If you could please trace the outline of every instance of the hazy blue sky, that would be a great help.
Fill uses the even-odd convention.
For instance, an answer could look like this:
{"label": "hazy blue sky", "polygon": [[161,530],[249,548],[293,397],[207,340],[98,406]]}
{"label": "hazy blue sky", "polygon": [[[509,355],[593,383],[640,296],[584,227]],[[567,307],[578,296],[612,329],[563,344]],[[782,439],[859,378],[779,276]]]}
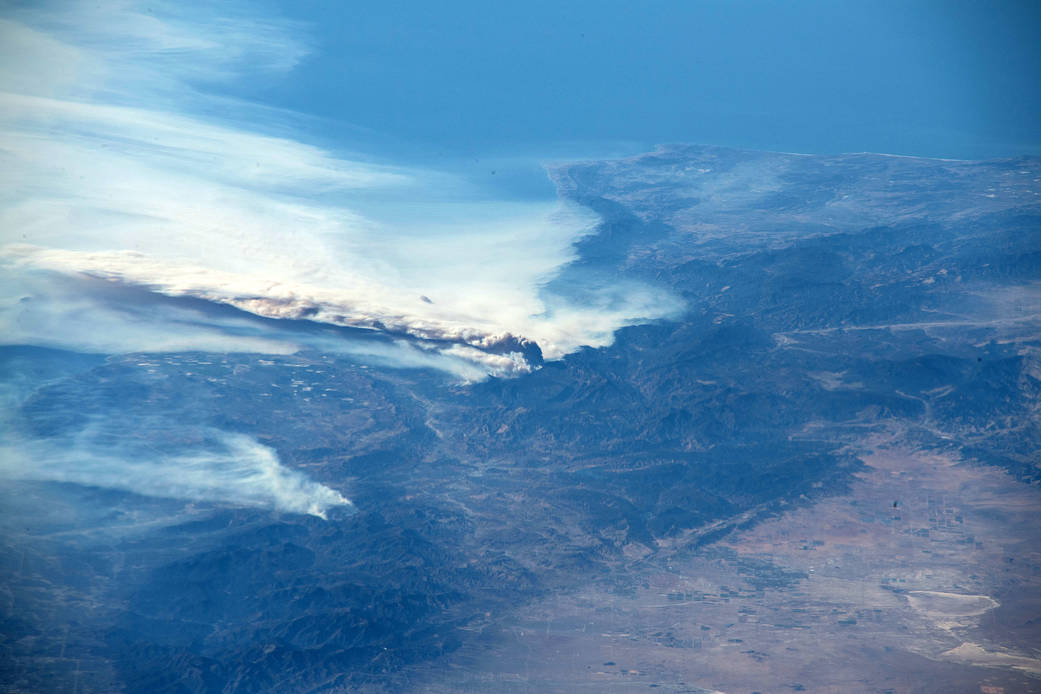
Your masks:
{"label": "hazy blue sky", "polygon": [[1041,2],[890,1],[818,1],[637,2],[609,0],[427,3],[397,0],[365,0],[343,3],[294,0],[275,7],[280,14],[303,22],[314,48],[288,79],[237,85],[244,97],[373,130],[365,136],[436,157],[542,152],[562,155],[643,148],[661,142],[692,142],[806,152],[874,151],[965,158],[1041,152]]}

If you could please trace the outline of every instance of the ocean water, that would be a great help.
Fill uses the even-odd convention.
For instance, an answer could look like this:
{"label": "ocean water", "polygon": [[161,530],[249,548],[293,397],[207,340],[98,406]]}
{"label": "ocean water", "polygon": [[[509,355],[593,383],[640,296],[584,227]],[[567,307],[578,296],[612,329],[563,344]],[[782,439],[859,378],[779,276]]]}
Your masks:
{"label": "ocean water", "polygon": [[306,128],[315,138],[378,156],[438,162],[520,195],[544,194],[548,188],[533,160],[601,157],[643,151],[660,142],[689,142],[802,153],[876,152],[955,158],[983,158],[1041,152],[1041,55],[1036,38],[1041,27],[1041,4],[1030,2],[748,2],[626,2],[606,1],[495,3],[474,2],[422,3],[383,0],[346,3],[297,2],[276,4],[272,10],[295,21],[312,49],[287,78],[223,85],[232,95],[316,119]]}

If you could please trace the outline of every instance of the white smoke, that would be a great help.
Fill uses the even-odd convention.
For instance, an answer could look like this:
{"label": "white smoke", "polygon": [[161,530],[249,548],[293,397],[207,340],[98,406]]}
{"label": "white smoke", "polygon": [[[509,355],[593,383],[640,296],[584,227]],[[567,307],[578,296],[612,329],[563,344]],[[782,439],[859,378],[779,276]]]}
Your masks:
{"label": "white smoke", "polygon": [[284,323],[277,326],[247,313],[214,311],[212,305],[195,301],[177,301],[140,290],[109,286],[103,280],[62,276],[9,264],[0,271],[0,324],[7,328],[0,333],[0,345],[33,345],[101,354],[195,351],[286,355],[305,350],[349,356],[354,361],[394,368],[441,370],[462,382],[477,382],[489,376],[512,376],[532,368],[518,355],[497,355],[470,348],[458,353],[455,347],[409,339],[390,339],[376,332],[349,334],[322,326]]}
{"label": "white smoke", "polygon": [[[205,87],[237,80],[281,79],[308,51],[300,26],[254,16],[235,5],[221,5],[223,14],[186,5],[149,3],[147,12],[130,2],[27,6],[0,24],[0,46],[13,46],[0,77],[0,256],[10,272],[43,269],[72,276],[83,273],[170,296],[200,298],[271,318],[294,318],[379,330],[460,349],[429,349],[427,357],[455,373],[461,360],[486,373],[506,375],[527,370],[519,352],[500,354],[513,337],[536,341],[547,358],[558,358],[584,345],[608,345],[617,327],[673,313],[679,304],[663,292],[630,285],[631,293],[598,306],[545,295],[545,284],[574,257],[573,241],[592,230],[598,220],[590,211],[557,203],[494,200],[461,179],[436,171],[345,156],[297,140],[269,123],[292,118],[210,95]],[[191,326],[199,344],[256,345],[259,351],[290,351],[300,345],[273,331],[243,340],[225,339],[219,326]],[[121,317],[96,297],[75,300],[82,321],[109,325]],[[78,350],[81,332],[55,330],[46,343]],[[53,293],[36,290],[12,297],[49,298],[56,314],[64,313]],[[0,316],[0,333],[26,333],[11,322],[11,310]],[[175,339],[159,328],[154,335],[158,349]],[[139,341],[148,341],[146,330],[128,330]],[[215,121],[214,109],[231,115]]]}
{"label": "white smoke", "polygon": [[323,517],[334,507],[352,507],[351,502],[340,493],[282,465],[274,451],[245,435],[214,432],[215,444],[176,454],[163,453],[158,447],[135,447],[111,443],[102,445],[82,435],[73,439],[33,440],[0,447],[0,475],[12,479],[65,482],[127,491],[141,495],[272,509]]}

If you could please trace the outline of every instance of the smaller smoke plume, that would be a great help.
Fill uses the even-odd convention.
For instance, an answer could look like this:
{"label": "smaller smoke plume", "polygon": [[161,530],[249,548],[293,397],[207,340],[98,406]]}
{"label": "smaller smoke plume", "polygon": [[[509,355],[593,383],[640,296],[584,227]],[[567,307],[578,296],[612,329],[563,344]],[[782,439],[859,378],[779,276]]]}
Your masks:
{"label": "smaller smoke plume", "polygon": [[158,445],[144,445],[133,437],[118,436],[115,431],[92,429],[72,438],[38,439],[0,447],[0,476],[15,479],[54,481],[122,490],[142,495],[254,507],[325,517],[328,511],[336,507],[353,507],[352,503],[340,493],[282,465],[274,451],[245,435],[214,431],[206,432],[205,439],[176,453],[164,453]]}

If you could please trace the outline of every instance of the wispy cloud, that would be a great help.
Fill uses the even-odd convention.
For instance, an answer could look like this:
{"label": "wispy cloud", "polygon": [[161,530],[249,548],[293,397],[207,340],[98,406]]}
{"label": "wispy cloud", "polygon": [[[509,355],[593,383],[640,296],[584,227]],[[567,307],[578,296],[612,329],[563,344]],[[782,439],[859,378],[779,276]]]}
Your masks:
{"label": "wispy cloud", "polygon": [[[0,76],[0,226],[5,242],[0,261],[26,284],[0,313],[8,332],[38,341],[42,323],[26,330],[23,300],[50,299],[45,316],[63,314],[61,292],[44,290],[41,271],[101,278],[121,286],[230,305],[263,317],[303,319],[383,331],[421,342],[402,348],[403,365],[424,361],[457,374],[462,361],[486,373],[509,374],[531,368],[514,346],[535,340],[550,359],[585,345],[608,344],[618,326],[675,312],[679,303],[662,292],[637,284],[602,292],[602,300],[577,304],[545,290],[546,282],[574,257],[573,242],[597,224],[591,212],[553,202],[525,203],[480,199],[460,203],[469,184],[444,173],[341,156],[260,127],[248,105],[220,96],[217,86],[243,79],[277,79],[293,69],[307,52],[305,27],[256,15],[234,3],[207,9],[168,3],[90,3],[39,5],[12,13],[0,28],[9,55]],[[201,323],[194,328],[198,344],[270,351],[299,347],[296,336],[279,330],[233,339],[223,327]],[[82,322],[114,323],[124,316],[96,294],[70,300]],[[125,330],[136,346],[171,347],[169,331]],[[56,327],[48,343],[76,348],[84,333]],[[214,119],[214,102],[233,115]]]}
{"label": "wispy cloud", "polygon": [[127,0],[63,0],[56,2],[40,1],[6,9],[7,18],[0,25],[0,35],[5,39],[4,64],[23,92],[38,94],[58,87],[72,96],[156,100],[160,95],[184,97],[193,88],[250,77],[279,77],[289,72],[309,53],[304,26],[282,19],[259,16],[247,2],[183,3],[154,0],[144,3]]}

